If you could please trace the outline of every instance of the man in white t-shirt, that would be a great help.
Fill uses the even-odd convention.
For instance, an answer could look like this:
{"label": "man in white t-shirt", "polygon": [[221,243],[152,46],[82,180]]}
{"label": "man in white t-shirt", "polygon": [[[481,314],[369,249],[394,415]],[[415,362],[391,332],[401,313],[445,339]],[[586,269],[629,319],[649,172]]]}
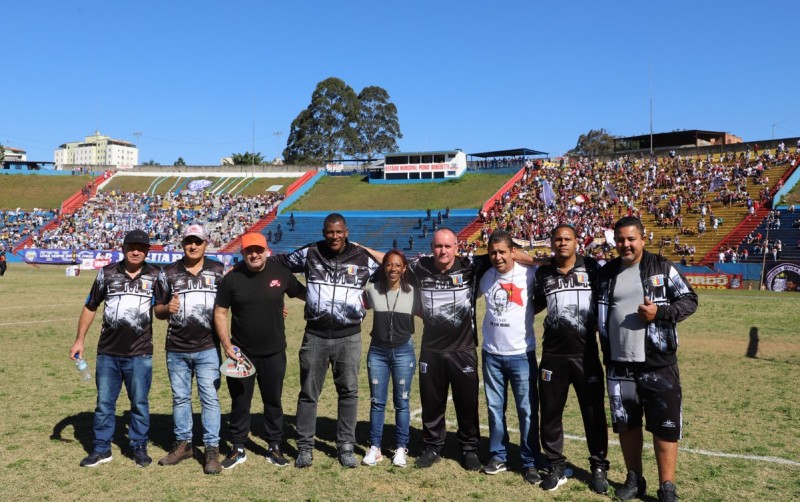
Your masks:
{"label": "man in white t-shirt", "polygon": [[493,268],[483,275],[479,284],[479,294],[483,295],[486,302],[486,312],[483,323],[482,365],[484,385],[489,417],[490,461],[484,468],[485,474],[497,474],[507,470],[507,449],[509,438],[505,417],[509,383],[516,403],[520,434],[520,453],[525,481],[535,484],[541,481],[537,466],[540,456],[538,421],[537,365],[535,351],[536,344],[533,326],[534,314],[532,296],[536,268],[521,265],[514,260],[514,244],[510,234],[504,231],[496,231],[489,238],[488,249]]}

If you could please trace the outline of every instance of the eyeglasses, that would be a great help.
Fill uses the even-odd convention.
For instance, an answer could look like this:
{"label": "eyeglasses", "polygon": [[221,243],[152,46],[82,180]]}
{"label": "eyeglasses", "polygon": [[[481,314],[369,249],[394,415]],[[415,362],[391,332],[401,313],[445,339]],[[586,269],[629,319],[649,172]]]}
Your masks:
{"label": "eyeglasses", "polygon": [[198,237],[192,236],[186,238],[182,241],[182,245],[185,246],[189,244],[193,244],[199,246],[205,243],[206,242]]}

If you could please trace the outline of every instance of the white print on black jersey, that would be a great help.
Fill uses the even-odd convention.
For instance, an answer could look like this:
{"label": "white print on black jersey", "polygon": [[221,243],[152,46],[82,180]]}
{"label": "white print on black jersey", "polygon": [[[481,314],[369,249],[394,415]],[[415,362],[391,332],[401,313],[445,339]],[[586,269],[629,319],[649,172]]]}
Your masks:
{"label": "white print on black jersey", "polygon": [[215,297],[217,288],[217,276],[211,271],[205,271],[196,277],[186,274],[172,276],[172,293],[180,295],[180,307],[177,313],[170,315],[170,323],[183,327],[190,323],[201,326],[207,330],[211,330]]}
{"label": "white print on black jersey", "polygon": [[[144,278],[139,277],[133,283],[120,278],[111,279],[107,284],[104,314],[104,323],[112,329],[117,329],[121,326],[125,327],[136,334],[141,335],[150,328],[150,312],[154,282],[150,277]],[[97,280],[102,284],[105,278],[101,277]],[[99,274],[104,274],[101,268]]]}
{"label": "white print on black jersey", "polygon": [[545,287],[547,302],[547,315],[543,324],[546,334],[550,332],[555,333],[565,328],[568,332],[576,333],[582,337],[586,336],[587,330],[586,322],[592,314],[592,291],[590,287],[587,274],[583,273],[577,273],[567,276],[550,276],[545,279]]}

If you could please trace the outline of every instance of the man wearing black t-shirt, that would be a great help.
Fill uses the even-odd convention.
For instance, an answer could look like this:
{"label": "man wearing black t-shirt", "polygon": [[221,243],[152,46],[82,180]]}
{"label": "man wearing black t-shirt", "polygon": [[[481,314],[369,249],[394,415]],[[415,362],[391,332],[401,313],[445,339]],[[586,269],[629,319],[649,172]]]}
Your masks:
{"label": "man wearing black t-shirt", "polygon": [[[242,238],[242,253],[244,261],[237,264],[223,279],[217,291],[214,312],[214,325],[226,355],[234,360],[240,357],[234,349],[235,345],[254,364],[256,375],[245,378],[226,378],[232,401],[229,427],[233,446],[232,451],[222,463],[222,468],[229,469],[246,460],[245,445],[250,429],[250,409],[256,380],[263,400],[265,432],[269,447],[266,458],[268,462],[281,467],[288,464],[281,450],[284,433],[281,398],[286,367],[286,342],[283,312],[285,294],[291,297],[305,299],[305,289],[288,270],[267,256],[267,244],[264,235],[259,233],[247,233]],[[227,320],[228,310],[232,310],[231,330],[229,334]]]}
{"label": "man wearing black t-shirt", "polygon": [[150,423],[148,396],[152,379],[152,307],[154,286],[160,278],[160,268],[145,262],[149,247],[149,235],[141,230],[132,230],[124,237],[122,249],[124,258],[121,262],[110,264],[100,269],[79,318],[76,338],[70,350],[72,360],[83,359],[85,338],[101,303],[105,302],[102,327],[98,343],[96,369],[97,401],[94,417],[94,432],[93,451],[79,463],[83,467],[92,467],[112,461],[111,443],[114,436],[116,403],[124,381],[131,404],[129,438],[135,462],[140,467],[145,467],[152,462],[146,450]]}
{"label": "man wearing black t-shirt", "polygon": [[193,224],[186,227],[182,240],[183,258],[165,267],[163,271],[164,279],[156,284],[154,313],[158,319],[169,319],[166,341],[166,359],[173,397],[173,414],[175,443],[169,454],[158,461],[159,465],[174,465],[193,456],[192,435],[192,376],[196,376],[198,393],[201,404],[201,417],[205,450],[204,473],[217,474],[222,470],[218,457],[219,435],[221,417],[217,392],[220,382],[218,343],[213,328],[213,311],[217,287],[223,276],[223,264],[204,257],[208,242],[207,232],[202,225]]}

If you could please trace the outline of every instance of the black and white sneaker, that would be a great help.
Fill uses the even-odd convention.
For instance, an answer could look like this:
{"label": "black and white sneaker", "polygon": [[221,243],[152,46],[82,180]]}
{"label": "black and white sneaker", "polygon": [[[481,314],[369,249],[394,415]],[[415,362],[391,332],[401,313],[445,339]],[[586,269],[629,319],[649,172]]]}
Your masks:
{"label": "black and white sneaker", "polygon": [[591,489],[595,492],[601,494],[607,493],[609,486],[607,476],[607,472],[603,469],[595,466],[592,471]]}
{"label": "black and white sneaker", "polygon": [[417,468],[430,468],[432,465],[441,461],[441,457],[439,453],[435,450],[431,448],[427,448],[420,457],[416,458],[415,464]]}
{"label": "black and white sneaker", "polygon": [[81,460],[80,465],[82,467],[94,467],[99,465],[105,463],[111,462],[113,458],[112,453],[110,450],[102,453],[94,451],[85,458]]}
{"label": "black and white sneaker", "polygon": [[288,462],[281,451],[280,447],[277,443],[270,446],[266,455],[267,462],[273,465],[280,467],[284,467],[288,465]]}
{"label": "black and white sneaker", "polygon": [[220,463],[224,469],[230,469],[241,463],[245,462],[247,458],[244,448],[234,448],[229,455]]}
{"label": "black and white sneaker", "polygon": [[624,485],[616,489],[615,492],[616,497],[622,500],[629,500],[635,498],[641,498],[645,496],[646,492],[646,481],[644,477],[638,475],[633,471],[628,471],[628,473]]}
{"label": "black and white sneaker", "polygon": [[523,474],[525,481],[531,484],[535,485],[541,483],[542,479],[540,474],[535,466],[530,467],[526,468]]}
{"label": "black and white sneaker", "polygon": [[543,479],[541,483],[541,488],[547,491],[554,491],[567,482],[567,479],[565,475],[565,470],[564,466],[556,466],[551,469]]}
{"label": "black and white sneaker", "polygon": [[508,471],[507,470],[506,463],[498,459],[492,458],[488,464],[483,468],[483,472],[488,475],[493,475]]}

